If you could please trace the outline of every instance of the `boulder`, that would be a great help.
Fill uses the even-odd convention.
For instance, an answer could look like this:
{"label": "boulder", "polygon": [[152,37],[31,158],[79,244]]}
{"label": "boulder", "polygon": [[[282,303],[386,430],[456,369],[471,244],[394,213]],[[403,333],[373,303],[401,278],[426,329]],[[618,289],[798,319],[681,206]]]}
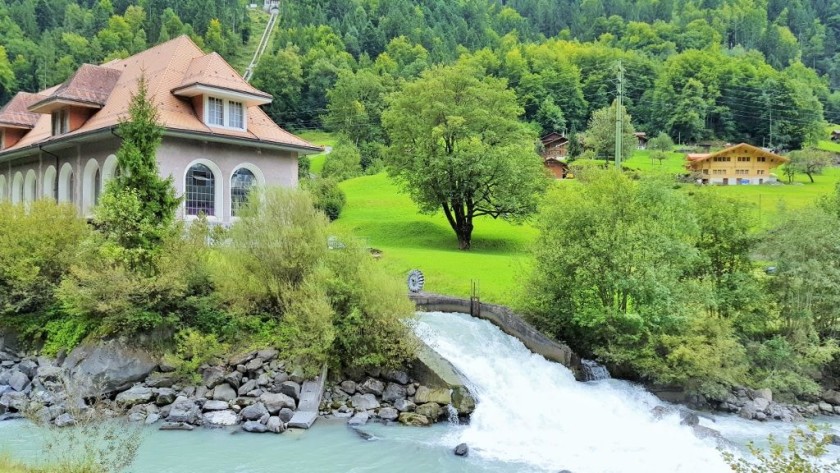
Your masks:
{"label": "boulder", "polygon": [[389,383],[385,389],[382,394],[382,400],[389,403],[393,403],[400,399],[405,399],[407,395],[405,387],[401,386],[400,384],[394,383]]}
{"label": "boulder", "polygon": [[699,425],[699,416],[693,412],[685,410],[681,410],[680,413],[680,425],[694,426]]}
{"label": "boulder", "polygon": [[158,406],[162,406],[170,404],[174,402],[177,397],[174,389],[168,388],[159,388],[156,395],[155,402]]}
{"label": "boulder", "polygon": [[25,393],[21,392],[13,391],[9,391],[0,396],[0,406],[17,411],[21,411],[25,409],[27,402],[27,398]]}
{"label": "boulder", "polygon": [[159,430],[166,431],[190,431],[194,430],[193,425],[181,422],[164,422],[159,428]]}
{"label": "boulder", "polygon": [[268,431],[279,434],[285,431],[285,426],[283,421],[279,417],[275,416],[270,416],[266,424],[266,427]]}
{"label": "boulder", "polygon": [[14,390],[19,392],[23,391],[29,385],[30,381],[26,374],[20,371],[13,371],[8,381],[8,385]]}
{"label": "boulder", "polygon": [[67,357],[63,365],[69,369],[73,378],[78,381],[85,396],[109,395],[128,388],[134,383],[145,379],[158,365],[157,357],[149,351],[141,348],[129,346],[123,341],[113,339],[111,340],[84,344],[76,347]]}
{"label": "boulder", "polygon": [[273,381],[275,385],[275,386],[279,386],[283,383],[289,380],[289,376],[287,373],[283,372],[278,372],[274,377]]}
{"label": "boulder", "polygon": [[711,438],[718,440],[724,440],[720,432],[714,429],[699,425],[691,427],[694,433],[698,438],[704,439]]}
{"label": "boulder", "polygon": [[224,381],[227,383],[237,389],[240,387],[243,376],[242,372],[237,371],[233,371],[224,376]]}
{"label": "boulder", "polygon": [[224,401],[218,400],[207,400],[202,407],[202,411],[221,411],[229,409],[230,407],[229,403]]}
{"label": "boulder", "polygon": [[158,413],[152,413],[148,414],[144,422],[145,425],[151,425],[159,421],[161,417]]}
{"label": "boulder", "polygon": [[828,441],[831,445],[833,445],[840,446],[840,435],[829,433],[828,435],[827,433]]}
{"label": "boulder", "polygon": [[38,364],[34,360],[30,359],[25,359],[18,364],[17,369],[24,374],[30,379],[34,379],[36,377],[38,370]]}
{"label": "boulder", "polygon": [[211,411],[203,414],[203,419],[205,423],[214,426],[227,426],[236,425],[238,422],[238,415],[231,409],[225,410]]}
{"label": "boulder", "polygon": [[443,410],[439,404],[431,402],[425,404],[419,405],[415,410],[416,413],[425,417],[429,419],[430,421],[435,422],[443,415]]}
{"label": "boulder", "polygon": [[763,388],[761,389],[755,390],[750,393],[753,400],[763,399],[769,402],[772,402],[773,398],[772,394],[772,390],[769,388]]}
{"label": "boulder", "polygon": [[840,406],[840,391],[828,390],[822,394],[821,399],[826,402],[835,406]]}
{"label": "boulder", "polygon": [[279,411],[278,415],[281,420],[285,423],[287,423],[291,420],[294,415],[294,411],[292,409],[288,408],[283,408]]}
{"label": "boulder", "polygon": [[255,372],[260,369],[261,369],[263,364],[262,360],[258,358],[254,358],[245,365],[246,371],[249,372]]}
{"label": "boulder", "polygon": [[146,378],[145,383],[148,386],[154,388],[167,388],[171,387],[175,384],[176,378],[175,373],[153,372]]}
{"label": "boulder", "polygon": [[403,371],[394,370],[390,371],[384,371],[381,376],[387,380],[395,382],[404,385],[408,384],[410,381],[408,374]]}
{"label": "boulder", "polygon": [[358,426],[366,424],[369,420],[369,416],[367,412],[358,412],[349,419],[347,423],[350,426]]}
{"label": "boulder", "polygon": [[354,408],[361,411],[379,408],[380,404],[376,398],[373,394],[356,394],[351,397],[351,402]]}
{"label": "boulder", "polygon": [[832,414],[833,414],[834,410],[832,405],[826,402],[822,401],[818,403],[819,409],[821,411],[825,413]]}
{"label": "boulder", "polygon": [[416,405],[412,402],[408,400],[404,399],[400,399],[394,403],[394,407],[401,412],[412,412],[416,409]]}
{"label": "boulder", "polygon": [[118,406],[125,408],[130,408],[136,405],[149,403],[155,397],[152,389],[141,385],[136,385],[126,391],[120,393],[116,396],[115,400]]}
{"label": "boulder", "polygon": [[379,417],[384,420],[391,421],[397,420],[399,416],[399,412],[396,408],[389,407],[379,409],[378,414]]}
{"label": "boulder", "polygon": [[272,361],[278,357],[279,351],[273,348],[267,348],[269,349],[262,350],[257,352],[257,358],[261,359],[264,363]]}
{"label": "boulder", "polygon": [[75,419],[69,413],[65,413],[60,415],[55,419],[54,424],[58,427],[63,427],[75,425]]}
{"label": "boulder", "polygon": [[243,396],[256,389],[257,385],[256,380],[249,380],[240,386],[237,391],[239,396]]}
{"label": "boulder", "polygon": [[475,410],[476,404],[475,399],[465,386],[459,386],[454,388],[451,395],[451,403],[457,411],[459,415],[470,415]]}
{"label": "boulder", "polygon": [[267,373],[263,373],[258,376],[257,381],[257,385],[263,387],[265,387],[272,383],[272,379]]}
{"label": "boulder", "polygon": [[258,420],[269,413],[264,404],[260,402],[255,403],[242,409],[241,414],[244,419],[249,420]]}
{"label": "boulder", "polygon": [[199,407],[191,400],[183,398],[180,398],[171,405],[167,419],[168,422],[177,423],[188,423],[192,424],[197,422],[199,417],[200,411]]}
{"label": "boulder", "polygon": [[457,445],[454,450],[454,455],[464,457],[468,456],[469,449],[466,443],[462,443],[458,445]]}
{"label": "boulder", "polygon": [[246,363],[251,360],[256,356],[257,352],[253,351],[254,352],[249,352],[233,356],[229,360],[229,365],[234,366],[247,364]]}
{"label": "boulder", "polygon": [[277,414],[281,409],[286,408],[295,409],[296,405],[295,400],[286,395],[281,393],[264,393],[258,398],[265,406],[269,412],[273,415]]}
{"label": "boulder", "polygon": [[414,401],[417,405],[428,403],[435,403],[443,405],[447,405],[451,403],[451,398],[450,389],[440,388],[434,390],[424,386],[420,386],[416,392]]}
{"label": "boulder", "polygon": [[206,369],[202,372],[202,381],[205,387],[209,389],[212,389],[224,382],[225,372],[223,368],[218,366],[214,366]]}
{"label": "boulder", "polygon": [[741,409],[738,414],[741,417],[748,420],[754,419],[755,415],[758,411],[754,403],[754,401],[750,401],[745,404]]}
{"label": "boulder", "polygon": [[412,412],[404,412],[399,415],[398,421],[404,425],[417,426],[428,426],[432,424],[429,419],[422,415]]}
{"label": "boulder", "polygon": [[242,429],[247,432],[254,433],[264,433],[268,431],[267,426],[257,421],[248,421],[243,424]]}
{"label": "boulder", "polygon": [[385,386],[382,382],[374,378],[368,378],[365,382],[357,387],[357,392],[364,394],[372,394],[378,397],[382,396]]}
{"label": "boulder", "polygon": [[224,383],[215,387],[213,394],[213,400],[223,401],[228,402],[233,400],[237,397],[237,393],[228,383]]}
{"label": "boulder", "polygon": [[764,412],[770,404],[770,401],[765,398],[761,397],[758,397],[752,401],[755,407],[757,412]]}
{"label": "boulder", "polygon": [[296,400],[300,400],[300,392],[301,388],[300,384],[296,383],[292,381],[286,381],[281,383],[279,387],[279,392],[288,396]]}
{"label": "boulder", "polygon": [[356,390],[356,384],[355,382],[350,380],[346,380],[346,381],[341,382],[339,386],[342,391],[349,395],[351,395],[355,394]]}

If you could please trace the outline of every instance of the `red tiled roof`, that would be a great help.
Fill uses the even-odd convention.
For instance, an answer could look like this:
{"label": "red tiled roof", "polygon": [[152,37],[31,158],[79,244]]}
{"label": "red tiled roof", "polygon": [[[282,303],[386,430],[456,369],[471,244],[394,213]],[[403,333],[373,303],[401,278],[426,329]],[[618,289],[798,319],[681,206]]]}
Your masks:
{"label": "red tiled roof", "polygon": [[[242,139],[279,146],[288,146],[304,151],[321,151],[319,148],[284,130],[276,124],[257,106],[247,107],[247,131],[224,128],[208,127],[196,113],[190,100],[174,96],[171,91],[183,84],[188,74],[197,74],[199,70],[212,71],[206,81],[217,86],[223,83],[233,85],[247,93],[257,93],[265,97],[271,96],[256,89],[243,81],[239,82],[228,76],[232,68],[222,68],[218,61],[225,62],[216,54],[206,54],[186,36],[181,36],[125,59],[112,61],[92,68],[114,70],[105,77],[117,77],[103,105],[78,129],[66,134],[53,137],[50,115],[44,114],[39,116],[32,130],[15,145],[3,151],[0,155],[27,147],[110,128],[119,124],[120,120],[126,118],[131,98],[136,91],[138,79],[144,74],[147,82],[149,100],[157,107],[159,121],[166,131],[178,131],[236,139]],[[38,95],[47,96],[59,93],[76,93],[68,86],[73,83],[72,79],[67,83],[43,91]],[[74,77],[79,76],[80,84],[86,83],[82,79],[101,72],[89,68],[84,73],[80,70]],[[216,56],[200,61],[193,61],[208,56]]]}
{"label": "red tiled roof", "polygon": [[99,107],[104,106],[121,74],[119,70],[84,63],[71,77],[57,88],[53,93],[42,100],[30,106],[30,110],[37,112],[39,108],[51,102],[62,100],[85,103]]}
{"label": "red tiled roof", "polygon": [[11,127],[18,128],[32,129],[35,125],[40,115],[29,111],[29,106],[33,103],[43,98],[38,95],[25,92],[18,92],[4,107],[0,108],[0,126],[6,125]]}
{"label": "red tiled roof", "polygon": [[271,99],[270,95],[253,87],[248,83],[216,52],[193,59],[185,73],[182,81],[174,90],[180,89],[194,85],[202,85],[241,92],[268,98]]}

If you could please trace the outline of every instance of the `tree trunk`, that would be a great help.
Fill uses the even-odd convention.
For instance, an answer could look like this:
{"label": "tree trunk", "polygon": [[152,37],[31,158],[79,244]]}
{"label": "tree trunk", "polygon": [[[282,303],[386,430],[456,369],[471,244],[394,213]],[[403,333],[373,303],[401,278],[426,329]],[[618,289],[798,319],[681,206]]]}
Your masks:
{"label": "tree trunk", "polygon": [[812,174],[813,173],[806,173],[806,174],[809,178],[811,183],[814,183],[815,182],[813,177]]}
{"label": "tree trunk", "polygon": [[471,245],[471,234],[472,230],[471,225],[469,229],[461,228],[463,229],[456,229],[456,233],[458,237],[459,245],[459,249],[466,251],[470,249]]}
{"label": "tree trunk", "polygon": [[472,215],[470,212],[466,212],[461,204],[456,202],[451,204],[447,203],[442,205],[444,212],[451,227],[455,231],[459,244],[459,249],[466,251],[470,249],[471,245],[471,235],[473,230]]}

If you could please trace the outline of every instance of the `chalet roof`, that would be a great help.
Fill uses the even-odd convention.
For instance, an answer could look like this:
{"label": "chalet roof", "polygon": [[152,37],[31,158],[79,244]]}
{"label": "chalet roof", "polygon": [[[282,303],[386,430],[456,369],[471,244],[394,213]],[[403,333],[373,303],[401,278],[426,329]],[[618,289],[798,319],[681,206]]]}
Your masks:
{"label": "chalet roof", "polygon": [[743,143],[729,147],[713,153],[691,153],[686,155],[687,160],[691,162],[701,162],[716,157],[725,155],[737,151],[746,152],[756,156],[761,156],[775,158],[785,162],[789,161],[789,158],[784,157],[758,147]]}
{"label": "chalet roof", "polygon": [[119,70],[84,63],[73,75],[50,94],[34,104],[30,105],[29,110],[36,113],[50,113],[54,108],[59,108],[61,103],[72,103],[93,108],[100,108],[105,105],[115,85],[121,74]]}
{"label": "chalet roof", "polygon": [[646,136],[647,136],[645,132],[634,132],[634,136],[635,136],[638,138],[646,138]]}
{"label": "chalet roof", "polygon": [[42,99],[40,95],[24,92],[18,92],[4,107],[0,108],[0,127],[33,129],[40,115],[29,111],[29,105]]}
{"label": "chalet roof", "polygon": [[[122,119],[127,118],[130,101],[137,89],[138,79],[142,76],[146,77],[149,99],[157,109],[159,121],[165,133],[215,137],[295,149],[301,152],[316,152],[322,149],[284,130],[271,120],[259,106],[247,106],[247,130],[208,127],[196,113],[190,100],[173,95],[172,90],[183,84],[189,72],[194,80],[205,81],[218,87],[223,84],[242,89],[246,93],[258,93],[262,98],[271,96],[243,82],[239,82],[229,77],[231,66],[221,67],[221,57],[215,54],[205,54],[188,36],[181,36],[121,60],[115,60],[99,66],[85,65],[64,84],[39,92],[40,96],[58,96],[85,100],[102,105],[80,128],[64,135],[52,136],[51,116],[47,115],[38,116],[30,131],[16,144],[0,152],[0,156],[25,148],[58,141],[109,129],[118,125]],[[115,81],[110,88],[107,83],[99,89],[87,90],[83,86],[96,77]],[[109,89],[106,97],[95,91]],[[203,79],[202,70],[209,75]],[[203,61],[194,60],[211,56]]]}
{"label": "chalet roof", "polygon": [[558,132],[552,132],[547,134],[541,138],[541,142],[545,145],[559,141],[569,141],[565,135]]}

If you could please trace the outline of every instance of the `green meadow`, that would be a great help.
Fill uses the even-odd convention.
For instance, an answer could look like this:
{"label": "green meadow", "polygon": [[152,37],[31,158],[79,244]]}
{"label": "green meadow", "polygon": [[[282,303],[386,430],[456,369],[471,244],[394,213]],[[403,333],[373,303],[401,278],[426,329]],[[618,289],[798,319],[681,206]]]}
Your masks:
{"label": "green meadow", "polygon": [[[420,214],[411,200],[384,173],[351,179],[340,184],[347,197],[347,204],[339,219],[333,225],[340,231],[347,231],[364,240],[370,247],[381,251],[381,262],[395,275],[406,276],[411,269],[420,269],[426,276],[426,291],[463,296],[469,296],[472,281],[477,281],[483,301],[515,305],[516,292],[530,268],[529,249],[538,234],[532,225],[512,225],[506,222],[483,217],[476,221],[472,249],[467,252],[458,250],[455,236],[442,213],[431,215]],[[750,186],[715,186],[715,191],[740,202],[754,213],[759,230],[773,224],[781,211],[798,209],[810,205],[820,196],[830,193],[840,179],[840,168],[834,167],[815,177],[816,183],[810,183],[806,175],[797,175],[793,184]],[[624,167],[644,173],[681,174],[684,170],[684,154],[672,153],[662,162],[652,161],[647,151],[639,151],[624,163]],[[308,132],[301,135],[310,142],[321,145],[334,145],[335,141],[331,135],[321,132]],[[311,156],[313,173],[322,170],[325,155]],[[682,187],[689,193],[695,186],[685,183]],[[785,180],[781,171],[777,171],[780,180]]]}

